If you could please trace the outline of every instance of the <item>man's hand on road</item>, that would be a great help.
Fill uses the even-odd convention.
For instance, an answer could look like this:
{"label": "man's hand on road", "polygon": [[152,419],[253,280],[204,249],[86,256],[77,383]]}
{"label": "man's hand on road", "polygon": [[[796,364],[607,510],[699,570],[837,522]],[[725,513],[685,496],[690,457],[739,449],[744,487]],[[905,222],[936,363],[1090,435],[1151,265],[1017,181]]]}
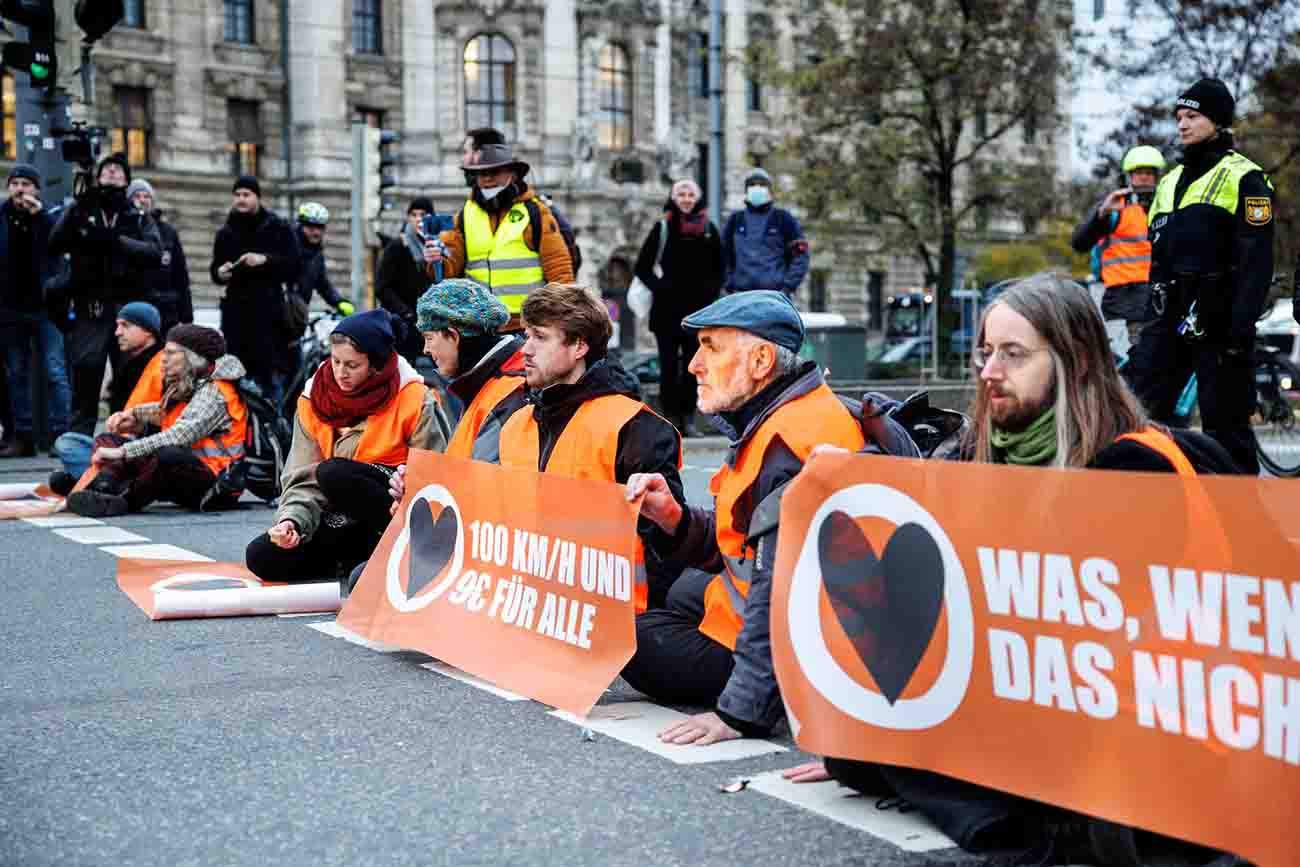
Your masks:
{"label": "man's hand on road", "polygon": [[703,746],[723,741],[742,738],[741,733],[728,726],[714,711],[692,716],[666,729],[659,734],[660,740],[669,743],[682,745],[691,744]]}
{"label": "man's hand on road", "polygon": [[675,533],[682,519],[682,507],[675,499],[664,477],[660,474],[637,473],[630,476],[626,484],[625,492],[627,501],[633,501],[644,494],[640,510],[643,515],[669,534]]}
{"label": "man's hand on road", "polygon": [[1128,196],[1133,192],[1131,187],[1124,187],[1109,194],[1099,208],[1099,215],[1103,216],[1107,214],[1121,211],[1127,204]]}
{"label": "man's hand on road", "polygon": [[831,779],[823,761],[814,761],[795,766],[782,771],[782,778],[796,784],[822,782]]}
{"label": "man's hand on road", "polygon": [[395,516],[399,509],[401,501],[405,493],[405,484],[404,477],[406,469],[406,464],[400,464],[393,475],[389,479],[388,489],[393,501],[390,507],[390,515]]}
{"label": "man's hand on road", "polygon": [[271,542],[282,549],[294,549],[302,541],[296,526],[291,520],[286,519],[279,522],[268,531],[268,536]]}

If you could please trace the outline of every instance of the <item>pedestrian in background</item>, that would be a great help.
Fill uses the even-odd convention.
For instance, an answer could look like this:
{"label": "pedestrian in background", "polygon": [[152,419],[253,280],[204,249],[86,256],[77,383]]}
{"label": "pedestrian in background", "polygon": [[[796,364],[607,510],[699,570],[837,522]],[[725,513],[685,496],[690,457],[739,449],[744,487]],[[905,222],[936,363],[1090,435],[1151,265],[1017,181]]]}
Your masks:
{"label": "pedestrian in background", "polygon": [[96,183],[65,211],[50,234],[50,254],[70,256],[67,286],[47,287],[47,305],[56,322],[69,323],[69,306],[72,315],[67,336],[72,373],[73,418],[69,429],[92,436],[97,423],[106,360],[116,375],[120,357],[115,337],[118,310],[123,304],[145,298],[150,274],[160,267],[163,252],[160,233],[152,218],[131,204],[125,193],[131,179],[130,166],[124,154],[115,153],[103,158],[97,166]]}
{"label": "pedestrian in background", "polygon": [[696,380],[687,368],[699,346],[694,334],[682,329],[681,320],[718,299],[723,277],[721,240],[716,226],[709,221],[705,202],[699,186],[692,179],[682,179],[674,184],[662,218],[654,226],[643,244],[633,272],[652,291],[649,329],[654,334],[658,347],[660,374],[660,403],[665,414],[685,436],[697,436],[693,420],[696,398]]}
{"label": "pedestrian in background", "polygon": [[413,366],[424,352],[417,324],[416,304],[433,279],[425,273],[423,248],[426,240],[421,229],[424,218],[434,213],[433,203],[429,198],[421,196],[412,199],[408,206],[405,223],[399,235],[387,244],[380,257],[376,280],[376,296],[381,306],[391,312],[408,326],[407,334],[398,342],[398,352]]}
{"label": "pedestrian in background", "polygon": [[745,181],[745,208],[730,215],[723,230],[725,276],[724,289],[729,292],[756,290],[779,290],[792,298],[797,292],[809,268],[809,247],[797,218],[788,211],[774,205],[771,176],[763,169],[755,167],[747,175]]}
{"label": "pedestrian in background", "polygon": [[[71,404],[71,391],[65,363],[63,335],[46,313],[43,286],[58,268],[57,259],[48,253],[49,237],[56,221],[39,198],[41,176],[33,166],[20,162],[11,169],[7,183],[9,197],[0,207],[0,341],[5,346],[9,401],[15,429],[12,440],[0,449],[0,457],[34,456],[35,452],[32,390],[33,370],[45,372],[48,430],[56,438],[68,429]],[[35,339],[40,362],[33,367],[31,345]]]}
{"label": "pedestrian in background", "polygon": [[298,248],[289,224],[278,215],[262,206],[260,183],[253,176],[240,176],[232,187],[232,207],[225,224],[216,234],[210,271],[213,281],[227,290],[220,302],[222,331],[227,341],[229,352],[239,358],[250,376],[275,405],[279,403],[274,374],[277,341],[283,329],[285,288],[299,278]]}
{"label": "pedestrian in background", "polygon": [[190,277],[187,260],[177,231],[173,225],[164,220],[162,211],[156,205],[156,196],[153,186],[145,179],[135,177],[127,187],[127,197],[138,210],[150,216],[157,227],[162,246],[160,267],[149,271],[144,298],[157,309],[161,318],[160,333],[165,334],[176,324],[188,324],[193,322],[193,307]]}

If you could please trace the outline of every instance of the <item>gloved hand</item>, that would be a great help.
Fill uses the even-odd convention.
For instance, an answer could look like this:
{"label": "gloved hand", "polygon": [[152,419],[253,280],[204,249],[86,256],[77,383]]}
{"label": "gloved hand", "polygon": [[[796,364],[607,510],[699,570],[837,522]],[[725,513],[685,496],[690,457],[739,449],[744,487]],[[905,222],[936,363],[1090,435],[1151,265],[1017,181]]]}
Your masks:
{"label": "gloved hand", "polygon": [[337,311],[344,316],[351,316],[355,311],[355,306],[349,301],[344,300],[339,302],[336,308]]}

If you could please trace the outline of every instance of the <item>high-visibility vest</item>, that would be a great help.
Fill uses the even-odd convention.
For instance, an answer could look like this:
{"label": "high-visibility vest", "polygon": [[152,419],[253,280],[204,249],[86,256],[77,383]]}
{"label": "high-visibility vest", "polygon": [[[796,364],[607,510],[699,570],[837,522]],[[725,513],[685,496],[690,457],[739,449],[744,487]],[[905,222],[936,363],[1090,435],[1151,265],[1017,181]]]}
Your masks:
{"label": "high-visibility vest", "polygon": [[1207,204],[1219,207],[1231,214],[1236,214],[1239,202],[1240,182],[1249,173],[1262,170],[1260,166],[1234,151],[1229,151],[1215,166],[1188,185],[1179,202],[1174,202],[1175,191],[1184,168],[1181,164],[1160,180],[1148,217],[1148,225],[1154,227],[1159,217],[1196,204]]}
{"label": "high-visibility vest", "polygon": [[464,411],[448,444],[445,454],[466,459],[473,459],[475,445],[485,420],[500,403],[515,392],[525,387],[523,376],[499,375],[490,379],[483,385]]}
{"label": "high-visibility vest", "polygon": [[489,214],[471,199],[462,210],[462,229],[466,243],[465,277],[491,290],[512,314],[521,312],[524,300],[530,292],[546,285],[539,252],[530,249],[524,239],[530,225],[528,209],[523,202],[516,202],[502,217],[494,233]]}
{"label": "high-visibility vest", "polygon": [[1192,464],[1178,445],[1169,435],[1154,427],[1149,427],[1139,432],[1132,432],[1121,435],[1118,439],[1135,441],[1160,454],[1168,460],[1173,466],[1177,475],[1182,476],[1195,476],[1196,472]]}
{"label": "high-visibility vest", "polygon": [[1152,246],[1148,234],[1147,213],[1141,205],[1129,204],[1120,213],[1118,222],[1112,233],[1101,242],[1101,278],[1106,287],[1149,282]]}
{"label": "high-visibility vest", "polygon": [[[357,446],[350,459],[365,463],[373,463],[393,467],[406,462],[409,449],[408,442],[419,424],[428,388],[419,380],[407,382],[385,406],[367,418]],[[299,420],[305,430],[317,444],[323,459],[333,458],[338,431],[321,420],[312,407],[309,395],[305,394],[299,398],[297,411]]]}
{"label": "high-visibility vest", "polygon": [[[616,482],[619,432],[641,411],[650,411],[644,403],[623,395],[611,394],[585,401],[577,410],[552,448],[544,472],[572,478]],[[524,407],[510,416],[501,433],[501,466],[540,472],[540,431],[530,407]],[[638,536],[635,554],[635,600],[637,613],[647,610],[648,586],[643,545]],[[677,465],[681,465],[680,442]]]}
{"label": "high-visibility vest", "polygon": [[164,376],[162,368],[162,357],[163,353],[159,350],[151,359],[142,372],[140,377],[129,396],[123,410],[128,410],[140,404],[161,402],[164,384]]}
{"label": "high-visibility vest", "polygon": [[[234,384],[225,380],[214,380],[215,384],[223,397],[227,412],[232,421],[225,434],[210,435],[192,444],[191,449],[194,455],[215,474],[219,474],[224,468],[244,457],[247,426],[247,407],[239,396]],[[170,429],[177,421],[190,401],[186,401],[169,407],[163,415],[161,422],[162,430]]]}
{"label": "high-visibility vest", "polygon": [[777,438],[802,461],[806,461],[815,445],[826,443],[857,452],[866,445],[861,426],[826,384],[822,382],[816,389],[779,407],[740,448],[733,463],[725,463],[710,480],[710,490],[715,499],[716,540],[724,562],[724,571],[713,578],[706,590],[704,600],[705,613],[698,630],[733,651],[744,623],[745,609],[754,560],[745,543],[745,528],[735,526],[735,507],[758,480],[766,451]]}

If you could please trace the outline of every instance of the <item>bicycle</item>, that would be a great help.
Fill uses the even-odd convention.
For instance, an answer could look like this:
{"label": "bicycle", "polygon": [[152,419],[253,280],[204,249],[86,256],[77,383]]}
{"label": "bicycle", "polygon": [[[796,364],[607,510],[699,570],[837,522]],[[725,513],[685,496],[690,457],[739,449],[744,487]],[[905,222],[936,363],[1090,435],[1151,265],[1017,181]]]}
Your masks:
{"label": "bicycle", "polygon": [[286,382],[279,409],[281,416],[292,421],[296,411],[298,399],[307,381],[315,374],[321,363],[329,357],[330,351],[329,336],[344,316],[336,311],[328,310],[312,313],[309,318],[307,326],[302,335],[298,340],[302,361],[293,377]]}

